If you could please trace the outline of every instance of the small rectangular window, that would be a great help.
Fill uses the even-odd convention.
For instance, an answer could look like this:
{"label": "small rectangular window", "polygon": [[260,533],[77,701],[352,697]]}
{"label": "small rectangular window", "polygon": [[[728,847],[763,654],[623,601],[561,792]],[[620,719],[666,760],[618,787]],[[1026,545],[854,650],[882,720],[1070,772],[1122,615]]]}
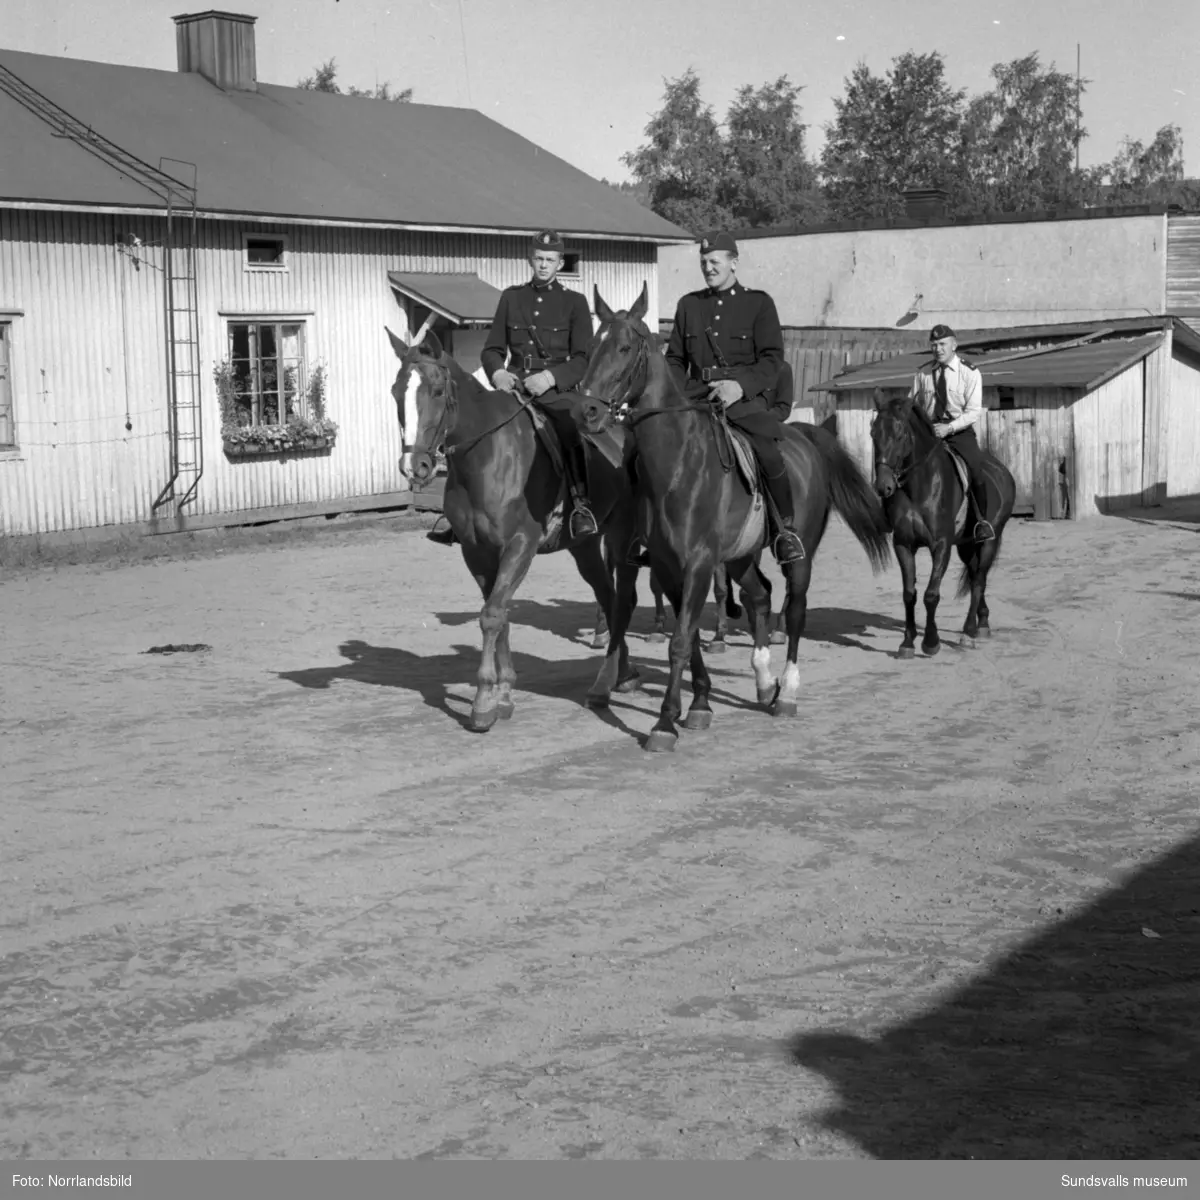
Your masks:
{"label": "small rectangular window", "polygon": [[999,403],[998,407],[1002,410],[1007,410],[1015,408],[1015,394],[1012,388],[1001,387],[999,390]]}
{"label": "small rectangular window", "polygon": [[15,423],[13,417],[11,374],[11,322],[0,321],[0,449],[13,449],[16,444]]}
{"label": "small rectangular window", "polygon": [[244,239],[246,267],[254,269],[286,269],[286,239],[281,236],[258,236],[246,235]]}
{"label": "small rectangular window", "polygon": [[576,278],[580,277],[581,267],[581,254],[578,252],[571,252],[569,251],[564,253],[563,260],[563,264],[558,273],[562,276]]}

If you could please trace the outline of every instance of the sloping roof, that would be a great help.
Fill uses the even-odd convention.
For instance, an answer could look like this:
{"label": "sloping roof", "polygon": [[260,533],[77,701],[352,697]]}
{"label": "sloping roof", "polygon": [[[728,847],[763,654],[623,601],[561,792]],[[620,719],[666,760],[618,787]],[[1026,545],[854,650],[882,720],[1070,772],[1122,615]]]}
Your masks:
{"label": "sloping roof", "polygon": [[[549,227],[569,236],[603,236],[665,243],[692,241],[690,234],[475,110],[357,98],[260,83],[257,92],[225,92],[198,74],[146,69],[0,50],[0,63],[29,86],[152,166],[165,157],[196,164],[198,209],[211,213],[523,232]],[[161,208],[163,202],[68,138],[56,137],[46,123],[4,92],[0,92],[0,200],[109,207]],[[189,182],[190,171],[165,164],[166,170]]]}
{"label": "sloping roof", "polygon": [[[1173,328],[1178,341],[1194,349],[1200,346],[1196,334],[1170,316],[1055,326],[1038,326],[1013,329],[959,332],[957,339],[960,352],[981,371],[984,387],[1029,388],[1033,387],[1094,388],[1146,357],[1161,342],[1167,328]],[[849,367],[834,377],[809,387],[809,391],[843,392],[863,389],[908,387],[917,371],[931,360],[928,349]],[[1052,338],[1069,339],[1054,346]]]}
{"label": "sloping roof", "polygon": [[498,307],[501,291],[480,279],[476,273],[428,273],[390,271],[388,275],[391,286],[410,298],[460,325],[465,321],[491,321]]}

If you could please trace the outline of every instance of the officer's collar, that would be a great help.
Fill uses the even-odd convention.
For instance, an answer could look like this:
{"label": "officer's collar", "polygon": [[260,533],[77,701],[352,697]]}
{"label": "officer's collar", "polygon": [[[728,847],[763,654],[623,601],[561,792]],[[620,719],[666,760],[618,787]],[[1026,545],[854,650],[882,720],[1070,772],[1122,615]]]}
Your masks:
{"label": "officer's collar", "polygon": [[535,277],[531,277],[529,286],[536,291],[548,291],[555,287],[560,286],[556,277],[545,283],[540,283]]}
{"label": "officer's collar", "polygon": [[710,297],[719,298],[737,295],[741,286],[736,280],[729,288],[722,290],[715,289],[711,287],[707,289]]}
{"label": "officer's collar", "polygon": [[[956,352],[949,361],[944,366],[948,370],[954,370],[962,362]],[[933,361],[933,370],[943,366],[936,358]]]}

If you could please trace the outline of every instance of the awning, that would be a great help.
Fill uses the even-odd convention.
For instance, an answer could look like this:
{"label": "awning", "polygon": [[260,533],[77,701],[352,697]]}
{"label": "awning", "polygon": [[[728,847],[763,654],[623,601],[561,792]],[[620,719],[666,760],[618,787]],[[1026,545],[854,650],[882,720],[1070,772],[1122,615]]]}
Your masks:
{"label": "awning", "polygon": [[390,271],[387,276],[393,289],[415,302],[459,325],[469,322],[491,322],[498,307],[501,291],[480,279],[475,272],[453,273],[411,272]]}
{"label": "awning", "polygon": [[[1058,348],[1046,346],[1007,353],[1001,350],[982,354],[967,353],[965,357],[981,371],[983,385],[1018,388],[1061,387],[1091,390],[1143,359],[1162,343],[1163,333],[1155,332],[1136,337],[1069,345]],[[914,374],[930,361],[930,353],[904,354],[848,368],[837,376],[810,387],[809,391],[844,392],[858,390],[907,387],[911,385]]]}

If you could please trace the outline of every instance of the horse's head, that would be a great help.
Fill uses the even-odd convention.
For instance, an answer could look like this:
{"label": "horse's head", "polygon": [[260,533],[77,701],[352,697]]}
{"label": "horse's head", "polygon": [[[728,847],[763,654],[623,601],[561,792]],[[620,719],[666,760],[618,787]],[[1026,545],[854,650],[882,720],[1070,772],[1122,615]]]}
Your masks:
{"label": "horse's head", "polygon": [[648,289],[646,283],[631,309],[614,312],[601,297],[598,287],[594,289],[595,311],[601,323],[593,341],[585,374],[578,387],[584,401],[582,408],[584,423],[589,431],[595,433],[604,428],[624,404],[635,405],[645,386],[654,341],[644,319],[648,306]]}
{"label": "horse's head", "polygon": [[385,326],[400,366],[391,391],[396,403],[403,447],[400,469],[405,476],[418,484],[425,484],[434,474],[436,454],[453,428],[456,417],[456,392],[448,359],[436,335],[431,330],[418,345],[409,345]]}
{"label": "horse's head", "polygon": [[873,393],[876,413],[870,426],[874,452],[874,486],[877,493],[885,500],[895,495],[906,465],[912,459],[915,449],[915,437],[913,427],[914,399],[904,396],[887,399],[877,387]]}

